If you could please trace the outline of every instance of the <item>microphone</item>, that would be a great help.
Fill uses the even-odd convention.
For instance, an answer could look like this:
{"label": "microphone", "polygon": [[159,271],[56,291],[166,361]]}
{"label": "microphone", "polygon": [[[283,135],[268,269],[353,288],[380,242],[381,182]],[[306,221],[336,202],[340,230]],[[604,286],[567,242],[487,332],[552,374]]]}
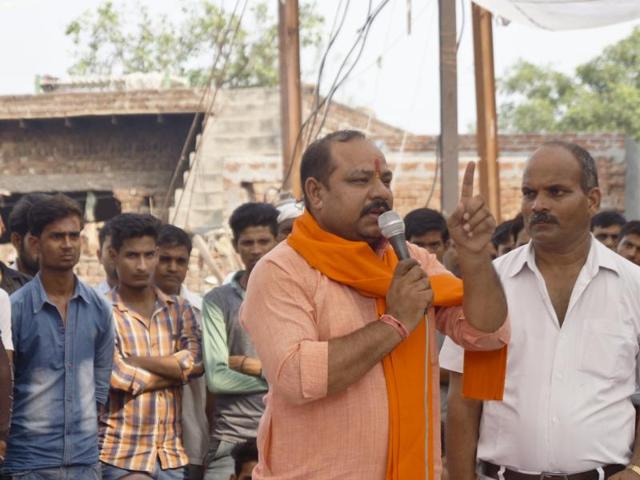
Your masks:
{"label": "microphone", "polygon": [[403,260],[411,258],[406,242],[405,233],[405,223],[397,212],[390,210],[378,216],[378,225],[381,230],[382,235],[388,240],[397,256],[399,260]]}

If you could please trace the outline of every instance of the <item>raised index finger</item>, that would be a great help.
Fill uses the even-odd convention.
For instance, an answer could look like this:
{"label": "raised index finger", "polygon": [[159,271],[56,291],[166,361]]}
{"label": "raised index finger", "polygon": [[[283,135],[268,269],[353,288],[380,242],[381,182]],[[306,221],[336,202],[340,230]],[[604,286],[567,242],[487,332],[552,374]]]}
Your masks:
{"label": "raised index finger", "polygon": [[462,184],[461,191],[461,200],[470,200],[473,196],[473,189],[475,166],[475,162],[471,161],[467,164],[465,171]]}

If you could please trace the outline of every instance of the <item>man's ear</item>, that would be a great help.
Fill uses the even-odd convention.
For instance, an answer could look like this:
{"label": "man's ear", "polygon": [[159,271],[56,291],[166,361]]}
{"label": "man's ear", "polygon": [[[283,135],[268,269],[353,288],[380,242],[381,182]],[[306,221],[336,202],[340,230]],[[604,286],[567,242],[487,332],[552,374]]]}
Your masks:
{"label": "man's ear", "polygon": [[587,195],[589,204],[589,212],[593,215],[599,211],[602,194],[601,191],[598,187],[594,187],[589,191]]}
{"label": "man's ear", "polygon": [[15,232],[10,233],[10,240],[13,246],[18,253],[21,250],[22,236]]}
{"label": "man's ear", "polygon": [[317,211],[322,209],[323,205],[324,195],[327,189],[327,188],[322,182],[312,176],[306,179],[304,186],[303,184],[304,189],[305,199],[306,199],[311,211]]}
{"label": "man's ear", "polygon": [[30,249],[38,256],[40,255],[40,237],[38,237],[34,235],[28,235],[26,239],[28,244],[29,244]]}

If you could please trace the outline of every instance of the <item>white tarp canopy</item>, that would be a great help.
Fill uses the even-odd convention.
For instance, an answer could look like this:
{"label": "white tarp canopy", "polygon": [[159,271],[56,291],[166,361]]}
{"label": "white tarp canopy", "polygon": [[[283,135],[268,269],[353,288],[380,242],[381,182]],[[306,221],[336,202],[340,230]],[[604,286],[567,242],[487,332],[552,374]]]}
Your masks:
{"label": "white tarp canopy", "polygon": [[493,14],[515,22],[549,30],[568,30],[599,27],[629,21],[640,17],[640,0],[472,0],[477,4],[488,10]]}

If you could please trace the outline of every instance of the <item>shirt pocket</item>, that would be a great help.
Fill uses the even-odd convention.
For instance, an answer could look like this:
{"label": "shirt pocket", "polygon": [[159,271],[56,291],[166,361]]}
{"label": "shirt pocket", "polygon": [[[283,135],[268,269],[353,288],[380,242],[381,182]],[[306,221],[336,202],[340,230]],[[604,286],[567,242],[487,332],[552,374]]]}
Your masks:
{"label": "shirt pocket", "polygon": [[[638,352],[638,343],[634,334],[629,330],[628,332],[611,324],[594,326],[593,323],[605,323],[600,320],[592,321],[586,320],[581,344],[579,368],[583,372],[594,375],[600,378],[611,380],[624,380],[635,374],[636,357]],[[611,327],[608,331],[606,327]]]}

